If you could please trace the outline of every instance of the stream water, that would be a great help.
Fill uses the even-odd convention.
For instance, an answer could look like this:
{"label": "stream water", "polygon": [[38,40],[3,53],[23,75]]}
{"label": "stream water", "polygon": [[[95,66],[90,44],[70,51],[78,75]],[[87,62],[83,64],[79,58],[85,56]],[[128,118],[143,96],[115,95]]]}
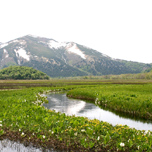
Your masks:
{"label": "stream water", "polygon": [[118,124],[127,125],[131,128],[134,128],[140,130],[151,130],[152,132],[152,122],[145,122],[129,118],[125,118],[115,114],[114,113],[100,108],[94,104],[93,103],[89,103],[84,101],[75,99],[71,99],[66,96],[66,94],[59,94],[54,93],[56,94],[51,94],[47,95],[47,98],[49,102],[48,104],[44,104],[45,107],[49,109],[53,109],[56,111],[62,112],[68,115],[82,116],[91,119],[97,119],[101,121],[105,121],[113,125],[114,126]]}
{"label": "stream water", "polygon": [[46,150],[45,148],[45,150],[41,148],[37,148],[32,146],[33,145],[25,146],[22,144],[23,143],[11,141],[7,139],[3,139],[5,140],[0,140],[0,152],[56,152],[52,149],[53,150]]}

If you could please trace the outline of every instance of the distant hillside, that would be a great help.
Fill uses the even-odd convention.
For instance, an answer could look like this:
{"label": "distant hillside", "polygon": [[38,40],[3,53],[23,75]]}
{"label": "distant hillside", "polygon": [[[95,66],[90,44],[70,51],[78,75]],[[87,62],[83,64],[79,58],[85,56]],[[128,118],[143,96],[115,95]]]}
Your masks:
{"label": "distant hillside", "polygon": [[37,69],[45,73],[51,77],[67,77],[84,76],[88,76],[92,75],[96,76],[107,75],[111,74],[116,75],[130,73],[140,73],[145,70],[152,67],[152,65],[136,62],[122,60],[118,59],[114,59],[95,50],[82,45],[78,44],[74,42],[58,42],[55,40],[41,37],[37,37],[29,35],[10,41],[6,43],[0,44],[0,69],[14,65],[33,67],[35,69]]}
{"label": "distant hillside", "polygon": [[12,66],[5,68],[1,70],[0,71],[0,79],[4,80],[9,79],[15,79],[15,80],[19,79],[23,80],[24,79],[49,79],[49,76],[48,76],[44,73],[40,71],[34,69],[30,67],[20,66]]}
{"label": "distant hillside", "polygon": [[122,80],[120,79],[124,80],[139,79],[148,80],[152,80],[152,71],[148,72],[144,72],[136,74],[127,74],[113,75],[108,75],[100,76],[96,76],[92,77],[94,76],[90,77],[89,76],[87,77],[83,77],[86,79],[90,79],[88,78],[95,79],[103,79],[112,80],[117,79]]}
{"label": "distant hillside", "polygon": [[152,67],[149,68],[144,71],[145,72],[152,72]]}

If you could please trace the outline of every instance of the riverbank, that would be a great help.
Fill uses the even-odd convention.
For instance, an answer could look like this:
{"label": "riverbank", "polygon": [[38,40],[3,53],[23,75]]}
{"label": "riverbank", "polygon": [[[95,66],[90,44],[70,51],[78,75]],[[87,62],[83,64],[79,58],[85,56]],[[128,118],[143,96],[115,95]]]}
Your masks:
{"label": "riverbank", "polygon": [[91,101],[100,107],[108,109],[114,111],[112,112],[117,112],[128,115],[128,116],[135,117],[147,120],[152,120],[152,84],[135,84],[131,85],[127,84],[119,85],[111,84],[109,85],[100,85],[100,86],[80,88],[69,91],[67,94],[68,97],[80,99],[87,100]]}
{"label": "riverbank", "polygon": [[[54,91],[65,90],[69,90],[70,88],[68,85],[63,87],[38,87],[19,90],[5,91],[1,91],[0,94],[1,98],[0,103],[1,104],[0,111],[0,140],[8,138],[12,140],[19,140],[26,144],[31,143],[31,142],[35,145],[47,148],[52,148],[62,150],[77,151],[123,151],[137,151],[135,150],[144,151],[152,151],[152,135],[150,131],[144,131],[129,128],[128,126],[124,126],[120,125],[113,126],[105,122],[100,121],[96,120],[90,120],[83,117],[67,116],[61,113],[45,109],[45,108],[41,106],[43,102],[46,102],[46,98],[40,94],[45,93],[49,90]],[[72,88],[78,88],[78,86],[72,86]]]}

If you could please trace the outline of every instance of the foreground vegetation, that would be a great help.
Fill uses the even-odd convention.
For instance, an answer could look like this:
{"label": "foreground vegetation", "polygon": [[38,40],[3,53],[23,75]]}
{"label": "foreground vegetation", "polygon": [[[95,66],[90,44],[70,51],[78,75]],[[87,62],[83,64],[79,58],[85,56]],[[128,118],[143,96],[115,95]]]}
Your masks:
{"label": "foreground vegetation", "polygon": [[[118,85],[106,84],[97,86],[91,85],[89,88],[89,85],[69,85],[50,87],[44,87],[24,88],[21,90],[12,90],[6,91],[4,90],[0,91],[0,139],[8,138],[12,140],[19,140],[24,143],[32,143],[38,146],[41,146],[49,148],[53,147],[54,149],[80,151],[152,151],[152,132],[148,131],[132,129],[127,126],[123,126],[119,124],[115,126],[113,126],[105,122],[100,121],[96,120],[90,120],[83,117],[67,116],[64,114],[46,109],[42,106],[41,106],[43,102],[47,102],[46,98],[41,93],[51,92],[74,89],[67,94],[77,98],[82,98],[89,99],[96,102],[96,104],[105,105],[110,108],[113,107],[119,109],[119,103],[121,108],[126,110],[127,105],[131,108],[135,107],[139,104],[138,109],[139,107],[140,112],[143,112],[142,107],[143,105],[149,113],[152,111],[149,111],[151,106],[151,89],[152,85]],[[148,119],[152,119],[149,116]],[[142,114],[145,116],[145,113]]]}

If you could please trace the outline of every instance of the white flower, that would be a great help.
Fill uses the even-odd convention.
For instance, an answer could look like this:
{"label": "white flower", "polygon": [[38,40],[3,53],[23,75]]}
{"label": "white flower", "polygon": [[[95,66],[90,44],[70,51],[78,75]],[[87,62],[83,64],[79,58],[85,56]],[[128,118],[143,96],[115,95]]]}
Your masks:
{"label": "white flower", "polygon": [[22,132],[21,136],[24,136],[24,132]]}
{"label": "white flower", "polygon": [[95,99],[95,104],[99,103],[98,102],[98,98]]}
{"label": "white flower", "polygon": [[44,140],[45,139],[45,135],[43,135]]}
{"label": "white flower", "polygon": [[137,146],[137,147],[139,151],[140,146]]}
{"label": "white flower", "polygon": [[21,129],[18,130],[21,131]]}
{"label": "white flower", "polygon": [[98,136],[97,140],[100,140],[100,136]]}
{"label": "white flower", "polygon": [[144,135],[148,134],[149,136],[150,134],[149,130],[145,130]]}
{"label": "white flower", "polygon": [[81,129],[81,132],[85,132],[85,129]]}
{"label": "white flower", "polygon": [[125,145],[125,144],[121,142],[120,145],[122,147],[126,146]]}
{"label": "white flower", "polygon": [[2,124],[0,124],[0,127],[2,127]]}
{"label": "white flower", "polygon": [[146,134],[150,131],[147,130],[145,130],[145,134]]}
{"label": "white flower", "polygon": [[1,121],[0,121],[1,124],[3,122]]}
{"label": "white flower", "polygon": [[77,136],[77,132],[75,132],[74,135]]}

